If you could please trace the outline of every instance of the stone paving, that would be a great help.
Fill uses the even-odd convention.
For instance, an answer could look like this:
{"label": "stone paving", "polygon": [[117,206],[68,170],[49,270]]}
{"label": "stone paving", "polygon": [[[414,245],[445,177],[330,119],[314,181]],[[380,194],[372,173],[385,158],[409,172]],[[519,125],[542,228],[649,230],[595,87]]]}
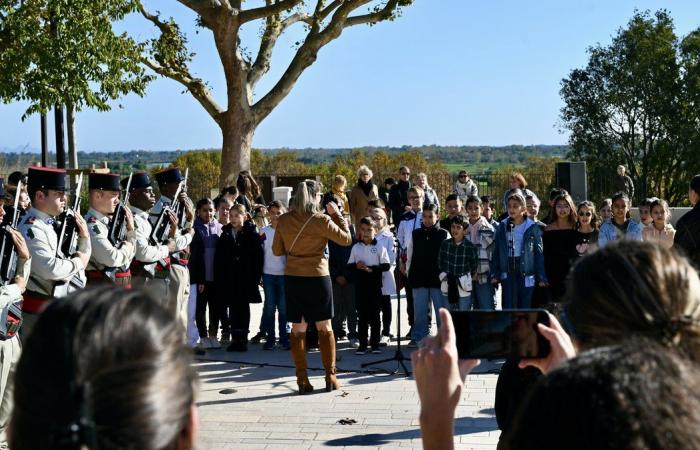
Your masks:
{"label": "stone paving", "polygon": [[[394,356],[395,343],[384,349],[382,354],[357,356],[346,341],[338,344],[338,366],[342,389],[325,393],[322,367],[319,352],[309,354],[309,374],[316,391],[303,397],[297,394],[293,366],[289,352],[278,348],[272,351],[263,351],[260,345],[251,345],[248,353],[228,353],[223,350],[211,350],[196,363],[202,381],[198,400],[200,421],[198,449],[205,450],[251,449],[370,448],[422,448],[418,421],[419,403],[413,378],[386,374],[397,367],[395,362],[362,368],[360,364]],[[493,409],[497,363],[484,363],[468,377],[463,398],[458,408],[455,430],[455,447],[461,449],[495,449],[499,435]],[[261,305],[253,305],[252,330],[259,322]],[[408,357],[410,348],[403,351]]]}

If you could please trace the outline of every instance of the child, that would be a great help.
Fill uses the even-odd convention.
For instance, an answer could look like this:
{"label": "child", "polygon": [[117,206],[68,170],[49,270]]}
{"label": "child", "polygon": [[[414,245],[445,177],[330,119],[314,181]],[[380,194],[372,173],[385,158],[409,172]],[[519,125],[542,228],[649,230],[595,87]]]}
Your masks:
{"label": "child", "polygon": [[437,264],[442,241],[448,238],[448,234],[446,230],[441,229],[437,223],[437,209],[435,205],[429,205],[423,208],[422,217],[422,226],[413,232],[407,251],[407,270],[409,282],[413,292],[414,314],[414,323],[409,347],[414,347],[428,335],[430,323],[429,314],[431,300],[435,310],[438,327],[440,327],[439,311],[440,307],[449,308],[441,292],[440,270]]}
{"label": "child", "polygon": [[[478,262],[477,248],[469,240],[465,240],[465,229],[467,222],[463,216],[459,215],[451,218],[451,233],[452,237],[442,241],[438,258],[438,266],[440,270],[441,289],[444,302],[448,304],[452,310],[466,311],[471,309],[472,299],[471,293],[472,289],[472,273],[476,271]],[[472,196],[471,198],[479,198]]]}
{"label": "child", "polygon": [[490,263],[495,245],[495,229],[484,214],[484,210],[482,202],[479,197],[469,197],[467,200],[466,209],[468,216],[468,225],[466,234],[466,238],[477,248],[478,256],[478,264],[472,282],[472,298],[475,309],[494,310],[496,306],[495,293],[495,287],[490,283],[489,276]]}
{"label": "child", "polygon": [[603,247],[608,243],[616,240],[623,239],[642,241],[643,239],[642,234],[643,226],[628,218],[630,201],[626,194],[622,192],[618,192],[612,198],[612,218],[601,225],[599,233],[599,247]]}
{"label": "child", "polygon": [[638,208],[639,210],[640,219],[639,223],[645,227],[651,225],[655,221],[652,217],[651,210],[651,205],[654,201],[659,199],[655,198],[646,198],[640,203]]}
{"label": "child", "polygon": [[268,212],[267,208],[263,205],[257,205],[257,204],[253,206],[253,210],[252,219],[255,225],[259,230],[269,225],[268,216]]}
{"label": "child", "polygon": [[286,350],[291,349],[287,332],[286,306],[284,290],[284,271],[286,264],[286,256],[275,256],[272,251],[272,243],[274,239],[275,231],[279,218],[287,210],[280,201],[273,201],[268,205],[267,209],[270,220],[270,225],[263,227],[260,234],[263,244],[264,253],[263,274],[263,286],[265,296],[263,310],[263,327],[268,335],[262,350],[272,350],[275,345],[275,309],[277,309],[278,315],[279,343]]}
{"label": "child", "polygon": [[607,221],[612,218],[612,199],[606,197],[601,203],[598,209],[600,216],[600,220],[601,224]]}
{"label": "child", "polygon": [[643,232],[643,240],[648,241],[657,242],[670,249],[673,245],[676,231],[669,221],[671,217],[668,204],[664,199],[654,199],[650,204],[650,214],[653,220],[652,223],[644,227]]}
{"label": "child", "polygon": [[502,283],[502,309],[527,308],[531,306],[532,295],[537,282],[542,287],[548,285],[544,269],[542,234],[541,228],[528,216],[525,197],[521,194],[516,193],[509,196],[507,202],[507,208],[508,218],[502,221],[496,230],[495,245],[490,267],[490,275],[492,284]]}
{"label": "child", "polygon": [[229,211],[233,204],[232,200],[225,196],[219,196],[214,200],[214,204],[216,209],[217,217],[218,222],[223,226],[227,225],[229,222]]}
{"label": "child", "polygon": [[345,214],[349,214],[350,210],[349,200],[348,200],[346,192],[347,186],[347,182],[346,178],[342,175],[335,175],[332,190],[333,195],[337,198],[340,203],[339,206],[341,206]]}
{"label": "child", "polygon": [[386,249],[375,240],[375,224],[371,217],[366,216],[359,220],[360,227],[361,241],[355,244],[352,248],[350,257],[348,261],[348,266],[355,270],[356,292],[356,304],[359,317],[358,332],[360,342],[356,354],[361,355],[366,354],[368,345],[367,336],[368,324],[371,330],[370,343],[372,353],[380,353],[379,347],[380,341],[380,319],[379,314],[382,292],[382,273],[388,271],[390,267],[390,261]]}
{"label": "child", "polygon": [[227,292],[230,296],[227,303],[231,329],[231,344],[227,347],[226,351],[247,351],[248,337],[250,318],[250,303],[261,303],[260,293],[258,288],[262,274],[264,254],[260,236],[252,223],[246,221],[247,216],[245,206],[236,203],[230,210],[230,223],[222,228],[222,233],[217,243],[215,258],[214,281],[219,292]]}
{"label": "child", "polygon": [[[220,312],[223,308],[214,286],[214,262],[216,245],[222,230],[221,224],[214,220],[214,203],[209,198],[198,200],[196,207],[197,216],[193,225],[195,233],[192,240],[191,249],[191,254],[188,265],[190,271],[191,295],[191,301],[188,307],[188,332],[191,342],[196,336],[192,329],[192,324],[196,325],[201,347],[205,349],[217,349],[222,347],[217,338]],[[206,313],[207,307],[209,312],[209,327],[206,326]],[[229,332],[227,324],[223,334],[228,336]]]}
{"label": "child", "polygon": [[493,217],[496,212],[496,204],[492,196],[487,195],[480,198],[482,205],[482,216],[491,224],[494,229],[498,226],[498,222]]}
{"label": "child", "polygon": [[439,222],[441,228],[449,232],[451,228],[451,219],[458,215],[463,214],[463,205],[461,200],[458,195],[453,193],[454,194],[449,194],[446,198],[446,202],[445,209],[447,210],[448,216]]}
{"label": "child", "polygon": [[382,300],[381,304],[382,326],[382,335],[380,339],[380,346],[387,346],[391,337],[390,331],[392,319],[391,300],[391,296],[397,293],[394,271],[397,259],[396,240],[388,224],[387,215],[386,211],[381,208],[375,208],[370,211],[370,215],[375,222],[376,226],[376,239],[378,243],[385,248],[389,257],[391,266],[390,271],[382,273]]}

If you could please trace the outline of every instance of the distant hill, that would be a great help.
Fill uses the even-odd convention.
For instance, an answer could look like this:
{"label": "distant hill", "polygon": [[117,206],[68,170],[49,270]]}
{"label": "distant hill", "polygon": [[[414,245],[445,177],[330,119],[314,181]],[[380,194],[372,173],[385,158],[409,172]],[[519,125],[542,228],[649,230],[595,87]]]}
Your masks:
{"label": "distant hill", "polygon": [[[338,156],[343,156],[355,151],[370,153],[381,151],[391,154],[410,151],[418,151],[431,161],[438,159],[449,166],[480,167],[496,167],[506,165],[522,165],[531,157],[564,157],[570,148],[565,145],[522,145],[496,146],[449,146],[426,145],[422,146],[380,147],[373,146],[354,148],[313,148],[295,149],[289,148],[259,149],[264,155],[282,151],[296,153],[300,162],[314,164],[331,160]],[[78,152],[80,166],[101,165],[104,160],[113,168],[124,166],[143,169],[157,165],[166,165],[181,155],[190,151],[214,151],[218,149],[202,149],[167,151],[143,150],[119,152]],[[13,149],[0,147],[0,163],[5,167],[16,167],[27,166],[40,160],[40,155],[27,147]],[[53,152],[50,156],[50,161],[56,161]]]}

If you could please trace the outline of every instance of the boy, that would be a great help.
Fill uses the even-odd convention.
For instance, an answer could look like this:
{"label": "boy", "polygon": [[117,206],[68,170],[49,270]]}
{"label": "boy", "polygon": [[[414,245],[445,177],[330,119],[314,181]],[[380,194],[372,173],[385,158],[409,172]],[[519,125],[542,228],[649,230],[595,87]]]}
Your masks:
{"label": "boy", "polygon": [[492,217],[496,211],[495,207],[495,203],[493,197],[489,195],[487,195],[480,198],[482,205],[482,216],[491,224],[494,229],[498,226],[498,222]]}
{"label": "boy", "polygon": [[286,304],[284,290],[284,272],[286,265],[286,256],[275,256],[272,251],[272,243],[274,239],[275,231],[280,215],[286,213],[286,209],[280,201],[273,201],[267,207],[270,225],[263,227],[260,234],[263,242],[264,253],[263,274],[264,301],[262,323],[268,336],[262,350],[272,350],[275,346],[275,309],[277,309],[278,315],[279,343],[283,349],[290,350],[290,344],[287,331]]}
{"label": "boy", "polygon": [[472,282],[472,299],[475,309],[479,309],[494,310],[496,305],[495,294],[495,288],[489,281],[489,276],[490,262],[494,247],[495,237],[495,228],[483,214],[483,205],[481,200],[477,197],[468,197],[466,207],[468,217],[468,221],[466,233],[466,238],[476,247],[478,255],[478,264]]}
{"label": "boy", "polygon": [[472,279],[471,274],[477,270],[477,249],[470,241],[465,239],[465,233],[466,221],[464,217],[458,215],[451,219],[451,238],[442,241],[438,257],[438,266],[440,270],[441,289],[445,303],[448,303],[451,310],[466,311],[471,309],[472,298],[471,294],[472,288]]}
{"label": "boy", "polygon": [[462,202],[460,198],[457,194],[454,193],[447,196],[446,201],[446,208],[448,216],[440,221],[440,228],[445,230],[450,231],[451,223],[451,219],[458,215],[463,214]]}
{"label": "boy", "polygon": [[382,273],[390,270],[390,261],[386,248],[376,242],[375,235],[375,224],[372,218],[368,216],[360,219],[359,223],[360,227],[361,242],[356,243],[352,248],[347,266],[355,271],[355,279],[356,305],[359,317],[358,330],[360,344],[355,354],[364,355],[367,351],[367,329],[369,324],[371,331],[370,344],[372,353],[380,353],[379,347],[380,343],[380,317],[379,313],[382,297]]}

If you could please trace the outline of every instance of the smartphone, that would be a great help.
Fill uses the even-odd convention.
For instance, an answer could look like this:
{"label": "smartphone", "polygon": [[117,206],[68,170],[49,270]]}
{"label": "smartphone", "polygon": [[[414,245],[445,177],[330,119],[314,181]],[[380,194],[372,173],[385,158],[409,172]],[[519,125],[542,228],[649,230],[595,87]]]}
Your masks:
{"label": "smartphone", "polygon": [[451,312],[456,334],[458,357],[464,359],[495,359],[512,357],[529,358],[542,358],[547,356],[550,351],[549,343],[538,331],[537,324],[542,323],[549,326],[549,317],[546,311],[542,309],[487,310],[462,311],[455,311]]}

